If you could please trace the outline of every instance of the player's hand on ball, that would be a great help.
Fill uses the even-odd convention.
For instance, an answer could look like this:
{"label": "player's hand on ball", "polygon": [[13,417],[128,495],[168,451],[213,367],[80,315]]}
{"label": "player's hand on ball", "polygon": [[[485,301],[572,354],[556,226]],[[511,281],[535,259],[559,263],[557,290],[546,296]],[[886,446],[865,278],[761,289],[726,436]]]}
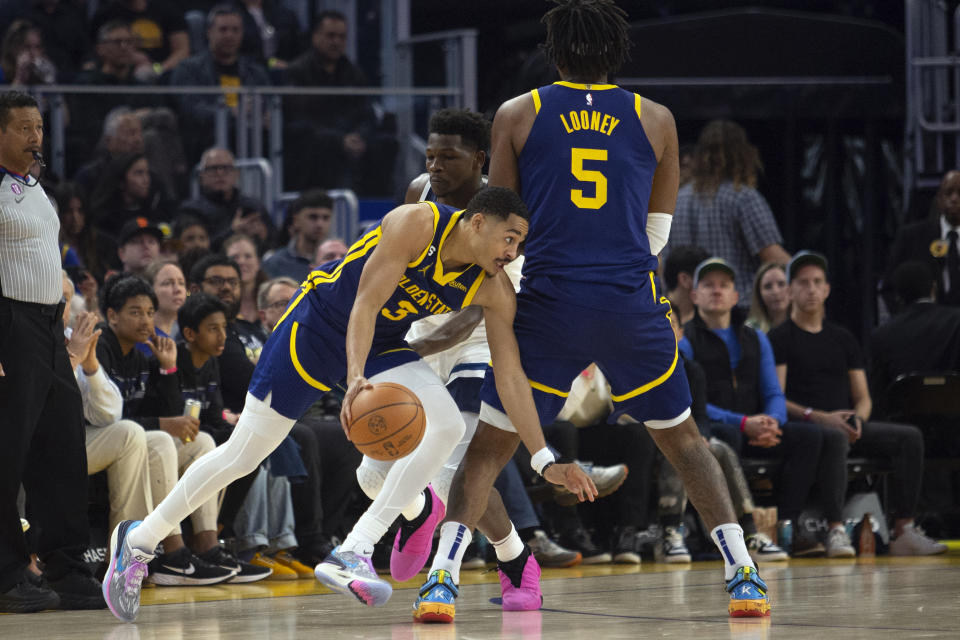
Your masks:
{"label": "player's hand on ball", "polygon": [[563,486],[569,491],[578,497],[580,502],[589,501],[594,501],[598,494],[596,487],[591,477],[577,464],[564,464],[556,463],[549,466],[545,473],[544,478],[549,482]]}
{"label": "player's hand on ball", "polygon": [[341,424],[348,440],[351,440],[349,427],[352,422],[352,403],[361,391],[372,389],[373,385],[364,377],[357,377],[354,381],[350,382],[346,393],[343,400],[341,412]]}

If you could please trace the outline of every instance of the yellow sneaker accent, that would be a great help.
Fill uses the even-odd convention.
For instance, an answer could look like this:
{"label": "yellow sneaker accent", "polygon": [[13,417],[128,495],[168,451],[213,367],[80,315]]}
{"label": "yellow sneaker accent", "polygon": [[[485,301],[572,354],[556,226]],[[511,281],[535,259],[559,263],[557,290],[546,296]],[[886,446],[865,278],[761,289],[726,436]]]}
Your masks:
{"label": "yellow sneaker accent", "polygon": [[314,579],[314,570],[296,559],[286,549],[275,554],[272,558],[279,564],[292,570],[296,573],[298,578],[305,579]]}
{"label": "yellow sneaker accent", "polygon": [[257,553],[250,562],[251,564],[272,569],[272,574],[265,579],[268,580],[296,580],[298,576],[297,572],[293,569],[283,565],[278,562],[272,557]]}
{"label": "yellow sneaker accent", "polygon": [[730,600],[728,607],[729,614],[733,617],[760,617],[770,615],[771,607],[768,599],[752,599],[750,600]]}
{"label": "yellow sneaker accent", "polygon": [[414,614],[414,620],[420,622],[444,622],[448,623],[453,621],[455,616],[455,605],[439,603],[430,603],[424,602],[419,604],[417,609]]}

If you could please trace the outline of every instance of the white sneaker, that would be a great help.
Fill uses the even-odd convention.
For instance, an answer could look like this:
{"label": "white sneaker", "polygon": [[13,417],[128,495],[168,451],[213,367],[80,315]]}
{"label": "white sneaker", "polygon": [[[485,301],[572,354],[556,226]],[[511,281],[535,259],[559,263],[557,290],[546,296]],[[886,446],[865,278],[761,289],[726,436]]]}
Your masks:
{"label": "white sneaker", "polygon": [[768,536],[760,532],[747,536],[745,541],[749,553],[755,562],[785,561],[788,557],[788,553],[774,543]]}
{"label": "white sneaker", "polygon": [[683,525],[679,527],[665,527],[663,539],[662,543],[655,548],[655,560],[658,562],[671,563],[691,563],[691,556],[684,542],[683,535]]}
{"label": "white sneaker", "polygon": [[851,541],[844,528],[842,526],[832,528],[828,534],[826,542],[826,557],[837,558],[855,557],[856,553]]}
{"label": "white sneaker", "polygon": [[889,549],[890,555],[897,556],[916,556],[941,554],[947,552],[947,546],[926,536],[924,530],[912,524],[905,526],[902,534],[890,542]]}

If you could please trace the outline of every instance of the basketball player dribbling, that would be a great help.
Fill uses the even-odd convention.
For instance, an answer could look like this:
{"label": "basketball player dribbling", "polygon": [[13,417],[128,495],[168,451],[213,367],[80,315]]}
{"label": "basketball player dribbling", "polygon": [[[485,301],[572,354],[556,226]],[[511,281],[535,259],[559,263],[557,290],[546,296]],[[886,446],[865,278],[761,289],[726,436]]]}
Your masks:
{"label": "basketball player dribbling", "polygon": [[[489,187],[475,194],[465,211],[434,203],[401,206],[387,214],[379,225],[353,244],[345,257],[311,273],[271,334],[253,375],[242,414],[228,442],[194,462],[167,497],[142,521],[122,521],[111,535],[110,563],[103,582],[104,598],[119,619],[132,622],[139,609],[141,584],[157,543],[190,512],[234,480],[251,472],[285,437],[296,420],[324,393],[345,377],[347,384],[341,420],[349,438],[350,406],[357,394],[377,382],[395,382],[410,388],[422,402],[427,420],[423,441],[412,453],[391,463],[364,462],[382,471],[382,487],[363,487],[375,499],[343,542],[314,571],[324,584],[374,607],[386,603],[392,592],[391,585],[377,576],[370,559],[374,546],[400,512],[416,513],[423,510],[424,488],[442,467],[465,430],[463,419],[443,383],[403,339],[413,319],[475,304],[483,308],[492,356],[502,380],[501,396],[511,417],[531,435],[525,444],[533,451],[545,445],[512,330],[515,302],[514,288],[503,271],[527,236],[528,210],[513,190]],[[566,465],[553,479],[575,493],[595,495],[594,483],[575,465]]]}
{"label": "basketball player dribbling", "polygon": [[[553,422],[575,378],[588,364],[595,361],[610,382],[614,406],[610,421],[642,422],[683,480],[688,493],[723,555],[730,616],[761,616],[770,614],[766,589],[747,550],[724,484],[722,473],[699,434],[689,409],[691,398],[669,318],[671,306],[656,288],[657,255],[667,242],[678,188],[678,147],[675,123],[669,109],[606,82],[624,61],[629,43],[625,14],[610,0],[553,0],[557,5],[544,16],[547,29],[546,50],[563,80],[505,102],[493,121],[490,184],[516,189],[529,206],[532,219],[514,328],[524,369],[530,381],[541,425]],[[493,481],[531,426],[515,424],[505,412],[494,370],[486,370],[479,426],[453,481],[447,512],[431,573],[414,606],[415,618],[443,603],[452,619],[460,561],[469,535],[482,515],[487,528],[511,531],[505,512],[493,513]],[[536,604],[540,599],[539,566],[514,531],[497,549],[501,585]],[[547,447],[533,452],[531,466],[546,477],[557,464]]]}

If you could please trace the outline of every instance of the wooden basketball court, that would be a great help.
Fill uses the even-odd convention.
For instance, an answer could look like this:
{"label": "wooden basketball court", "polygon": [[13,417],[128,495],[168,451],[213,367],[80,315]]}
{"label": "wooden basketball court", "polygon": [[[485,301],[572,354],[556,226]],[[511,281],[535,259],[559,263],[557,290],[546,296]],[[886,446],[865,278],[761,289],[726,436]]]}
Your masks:
{"label": "wooden basketball court", "polygon": [[798,560],[760,567],[773,599],[773,616],[768,619],[733,620],[727,617],[719,563],[696,563],[681,567],[646,563],[638,567],[603,565],[543,572],[544,609],[537,612],[504,612],[490,600],[501,595],[495,572],[465,571],[453,625],[426,625],[412,623],[411,610],[419,580],[396,586],[392,600],[382,609],[369,609],[339,594],[333,594],[313,580],[192,588],[146,588],[137,625],[119,623],[108,611],[56,612],[0,616],[0,638],[60,639],[163,640],[383,638],[394,640],[431,640],[497,638],[536,640],[543,638],[676,638],[756,640],[771,638],[891,639],[960,637],[960,552],[959,548],[946,556],[919,559],[887,558],[856,560]]}

